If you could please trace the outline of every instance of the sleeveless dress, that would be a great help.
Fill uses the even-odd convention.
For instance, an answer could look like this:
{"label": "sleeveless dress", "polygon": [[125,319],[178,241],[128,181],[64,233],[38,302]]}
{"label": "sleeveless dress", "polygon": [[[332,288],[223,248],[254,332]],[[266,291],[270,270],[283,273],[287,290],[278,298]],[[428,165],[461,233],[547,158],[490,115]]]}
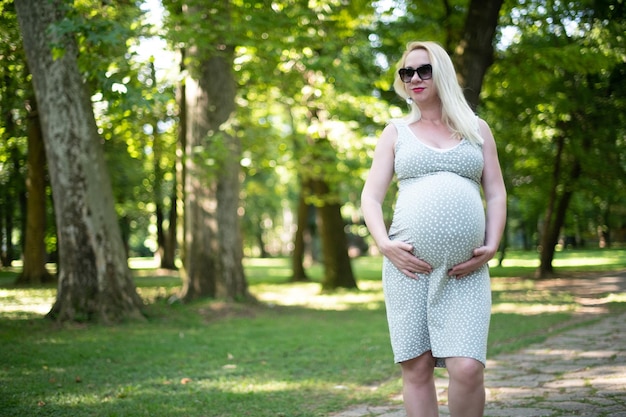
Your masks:
{"label": "sleeveless dress", "polygon": [[487,264],[460,280],[449,276],[447,271],[455,265],[471,258],[473,249],[483,245],[485,236],[485,211],[480,192],[480,186],[484,162],[481,147],[464,139],[453,148],[442,150],[433,148],[420,141],[404,120],[391,120],[398,132],[395,148],[395,172],[398,182],[398,193],[389,234],[391,239],[407,242],[413,246],[415,255],[432,266],[431,274],[420,274],[418,279],[411,279],[398,270],[386,257],[383,261],[383,285],[391,343],[395,362],[400,362],[415,358],[430,350],[435,358],[437,367],[445,367],[445,357],[467,357],[476,359],[485,365],[491,306],[491,295],[489,271]]}

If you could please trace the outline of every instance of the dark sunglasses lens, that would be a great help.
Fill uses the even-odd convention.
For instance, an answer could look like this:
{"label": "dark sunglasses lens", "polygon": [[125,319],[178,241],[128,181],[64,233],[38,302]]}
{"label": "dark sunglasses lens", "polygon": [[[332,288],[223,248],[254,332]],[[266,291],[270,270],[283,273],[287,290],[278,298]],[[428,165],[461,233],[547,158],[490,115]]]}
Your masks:
{"label": "dark sunglasses lens", "polygon": [[416,72],[417,71],[411,68],[403,68],[399,70],[399,74],[402,81],[406,83],[410,82]]}
{"label": "dark sunglasses lens", "polygon": [[430,65],[424,65],[416,69],[419,76],[422,80],[426,80],[432,78],[432,66]]}

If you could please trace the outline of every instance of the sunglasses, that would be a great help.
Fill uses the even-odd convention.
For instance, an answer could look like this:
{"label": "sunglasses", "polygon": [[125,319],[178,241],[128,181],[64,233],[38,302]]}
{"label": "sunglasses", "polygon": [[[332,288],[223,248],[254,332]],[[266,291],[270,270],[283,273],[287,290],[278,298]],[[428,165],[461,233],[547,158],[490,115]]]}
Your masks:
{"label": "sunglasses", "polygon": [[412,79],[416,72],[421,80],[427,80],[432,78],[432,66],[429,64],[425,64],[415,69],[411,68],[401,68],[398,72],[401,80],[405,83],[409,83]]}

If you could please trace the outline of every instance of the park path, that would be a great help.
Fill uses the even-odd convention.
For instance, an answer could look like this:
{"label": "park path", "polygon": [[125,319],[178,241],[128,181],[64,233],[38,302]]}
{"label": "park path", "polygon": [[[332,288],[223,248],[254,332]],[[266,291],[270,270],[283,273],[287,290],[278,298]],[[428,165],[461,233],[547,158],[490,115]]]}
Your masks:
{"label": "park path", "polygon": [[[581,306],[578,319],[587,324],[565,331],[512,354],[502,354],[488,360],[485,375],[487,399],[484,417],[568,417],[573,416],[600,417],[626,417],[626,313],[607,315],[602,306],[611,300],[606,295],[626,292],[626,271],[591,278],[587,277],[575,278],[571,281],[565,279],[544,281],[541,285],[552,290],[567,287],[575,293]],[[406,417],[403,406],[397,404],[388,406],[372,406],[362,405],[334,414],[329,417]],[[436,382],[440,404],[447,404],[447,378],[438,378]],[[446,405],[440,405],[440,417],[450,416]]]}

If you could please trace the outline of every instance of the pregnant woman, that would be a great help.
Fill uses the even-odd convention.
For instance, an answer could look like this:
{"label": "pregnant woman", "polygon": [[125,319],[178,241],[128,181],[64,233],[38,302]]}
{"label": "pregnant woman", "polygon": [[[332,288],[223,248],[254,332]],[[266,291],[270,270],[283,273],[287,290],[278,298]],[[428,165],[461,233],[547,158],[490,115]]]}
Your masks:
{"label": "pregnant woman", "polygon": [[[506,214],[506,193],[494,139],[487,124],[474,114],[464,98],[451,61],[444,49],[434,42],[411,42],[399,62],[394,85],[395,91],[410,104],[411,112],[405,119],[392,120],[384,129],[377,144],[371,168],[362,193],[361,208],[369,230],[384,258],[383,265],[383,283],[392,350],[402,370],[404,402],[408,417],[432,417],[438,415],[438,404],[433,375],[435,367],[446,367],[449,375],[448,405],[451,417],[482,417],[485,400],[483,377],[486,355],[491,303],[490,277],[487,263],[496,253],[504,227]],[[383,218],[382,203],[395,173],[398,183],[398,192],[391,228],[387,230]]]}

